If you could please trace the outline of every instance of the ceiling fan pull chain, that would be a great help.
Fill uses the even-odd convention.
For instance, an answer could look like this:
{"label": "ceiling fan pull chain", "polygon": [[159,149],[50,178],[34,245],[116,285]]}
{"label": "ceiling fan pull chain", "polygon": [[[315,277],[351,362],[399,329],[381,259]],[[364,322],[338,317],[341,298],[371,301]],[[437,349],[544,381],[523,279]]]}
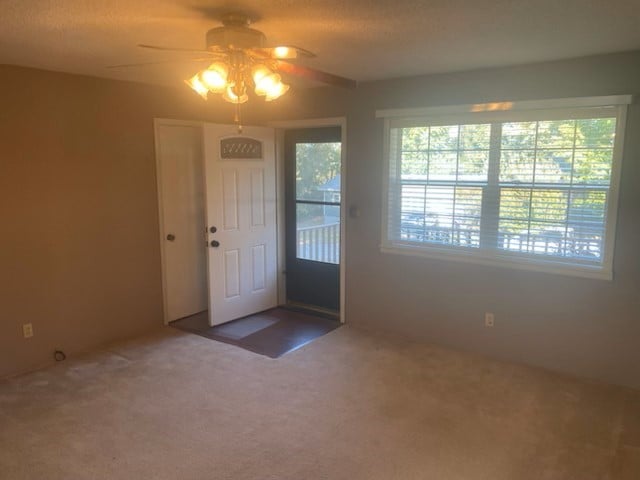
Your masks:
{"label": "ceiling fan pull chain", "polygon": [[241,115],[241,105],[239,102],[235,104],[236,108],[235,116],[233,121],[237,124],[238,134],[242,134]]}

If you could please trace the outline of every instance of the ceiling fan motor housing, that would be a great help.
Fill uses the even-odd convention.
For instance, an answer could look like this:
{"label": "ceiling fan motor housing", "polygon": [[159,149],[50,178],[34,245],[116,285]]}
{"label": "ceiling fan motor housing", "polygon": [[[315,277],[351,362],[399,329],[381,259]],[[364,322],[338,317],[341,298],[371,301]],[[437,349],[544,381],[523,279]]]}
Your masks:
{"label": "ceiling fan motor housing", "polygon": [[261,48],[265,46],[266,42],[266,36],[260,31],[244,26],[238,26],[233,25],[214,28],[208,31],[206,35],[206,44],[208,49],[215,46],[236,49]]}

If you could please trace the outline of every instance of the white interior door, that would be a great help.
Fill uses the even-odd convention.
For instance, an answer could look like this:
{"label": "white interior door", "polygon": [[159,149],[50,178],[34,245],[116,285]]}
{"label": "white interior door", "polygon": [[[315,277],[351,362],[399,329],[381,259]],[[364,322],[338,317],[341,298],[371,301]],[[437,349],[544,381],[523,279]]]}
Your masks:
{"label": "white interior door", "polygon": [[277,306],[277,242],[276,217],[275,134],[274,129],[261,127],[245,127],[242,134],[237,134],[237,126],[204,124],[205,183],[208,235],[209,301],[210,325],[216,325]]}
{"label": "white interior door", "polygon": [[165,309],[165,321],[170,322],[208,309],[205,233],[202,139],[202,126],[197,124],[192,125],[160,120],[156,121],[156,146],[163,269]]}

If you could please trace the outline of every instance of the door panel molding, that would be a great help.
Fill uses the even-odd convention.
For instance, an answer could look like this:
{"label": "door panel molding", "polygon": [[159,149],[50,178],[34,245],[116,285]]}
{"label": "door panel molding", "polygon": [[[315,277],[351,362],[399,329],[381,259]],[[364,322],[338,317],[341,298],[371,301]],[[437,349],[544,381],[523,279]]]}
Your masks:
{"label": "door panel molding", "polygon": [[252,270],[253,288],[252,292],[258,292],[264,290],[266,287],[267,282],[266,275],[267,277],[266,254],[266,245],[262,244],[254,245],[251,249],[253,266]]}
{"label": "door panel molding", "polygon": [[238,230],[239,226],[239,220],[238,215],[239,211],[238,186],[238,173],[235,168],[222,168],[221,178],[222,186],[223,231],[227,231]]}
{"label": "door panel molding", "polygon": [[250,169],[251,187],[251,195],[250,199],[251,203],[251,223],[252,227],[265,226],[265,198],[264,193],[265,189],[264,180],[264,173],[263,169]]}
{"label": "door panel molding", "polygon": [[225,279],[224,283],[225,297],[227,299],[232,299],[240,296],[240,252],[236,249],[224,251],[224,270],[223,274]]}

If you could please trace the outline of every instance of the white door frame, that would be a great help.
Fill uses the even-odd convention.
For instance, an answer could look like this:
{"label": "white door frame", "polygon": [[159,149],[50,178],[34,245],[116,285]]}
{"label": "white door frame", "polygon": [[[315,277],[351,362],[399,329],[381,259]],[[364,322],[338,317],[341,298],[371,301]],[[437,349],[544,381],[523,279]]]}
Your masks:
{"label": "white door frame", "polygon": [[[164,232],[164,225],[163,210],[164,206],[162,182],[162,169],[160,164],[159,147],[159,138],[158,131],[160,126],[186,126],[202,128],[204,122],[158,118],[154,118],[154,142],[156,170],[156,177],[158,204],[159,234],[161,257],[162,286],[163,308],[163,322],[166,326],[169,322],[168,313],[168,303],[166,272],[166,252]],[[203,232],[203,246],[206,239],[205,232]]]}
{"label": "white door frame", "polygon": [[[289,129],[337,126],[341,127],[341,189],[340,234],[340,323],[346,323],[346,229],[347,207],[346,185],[347,171],[346,167],[347,147],[347,126],[346,117],[330,117],[313,119],[270,122],[266,125],[275,128],[276,162],[276,206],[278,266],[278,304],[282,305],[286,304],[285,256],[285,193],[284,170],[284,131]],[[160,125],[169,126],[192,126],[202,128],[206,122],[160,118],[154,118],[154,142],[156,155],[156,178],[158,202],[159,236],[161,255],[162,288],[163,306],[163,324],[168,325],[166,270],[164,231],[162,179],[159,158],[158,129]],[[203,244],[206,240],[205,232],[203,232]],[[203,177],[204,182],[204,165],[202,165]]]}
{"label": "white door frame", "polygon": [[347,171],[346,167],[347,139],[347,126],[346,117],[323,118],[270,122],[266,125],[276,128],[276,180],[277,214],[278,272],[278,303],[282,305],[287,303],[285,274],[286,264],[285,221],[285,210],[284,135],[285,130],[291,129],[337,126],[341,127],[341,198],[340,221],[340,265],[339,269],[340,283],[340,322],[345,324],[346,288],[346,224],[347,210],[346,187]]}

